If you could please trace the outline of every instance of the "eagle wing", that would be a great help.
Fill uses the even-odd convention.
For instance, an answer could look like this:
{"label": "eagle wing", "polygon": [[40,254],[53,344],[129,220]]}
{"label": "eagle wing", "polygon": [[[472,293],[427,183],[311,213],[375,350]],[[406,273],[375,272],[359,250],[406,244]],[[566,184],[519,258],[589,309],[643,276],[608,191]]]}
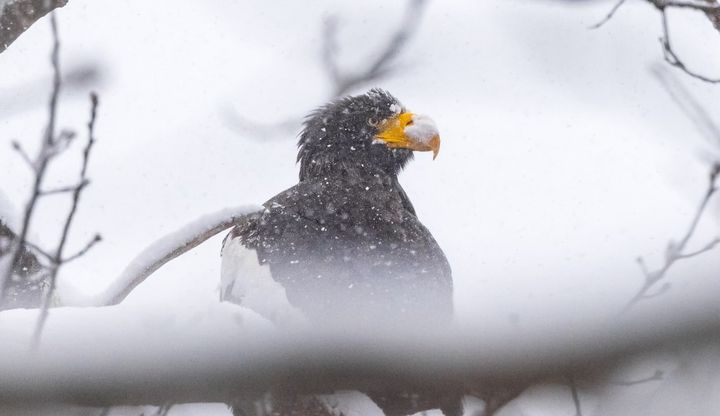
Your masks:
{"label": "eagle wing", "polygon": [[255,246],[258,240],[257,234],[259,215],[253,215],[245,218],[231,230],[224,240],[221,254],[222,258],[221,273],[220,300],[240,304],[254,311],[269,320],[279,325],[294,324],[304,322],[302,314],[288,302],[285,289],[281,284],[272,278],[270,267],[266,264],[261,264]]}
{"label": "eagle wing", "polygon": [[263,212],[237,225],[226,238],[223,250],[222,283],[221,299],[244,304],[272,320],[298,309],[311,320],[343,319],[347,318],[374,321],[414,316],[423,320],[448,322],[452,314],[452,277],[448,261],[429,231],[418,220],[407,196],[397,183],[349,184],[310,181],[301,183],[268,200]]}

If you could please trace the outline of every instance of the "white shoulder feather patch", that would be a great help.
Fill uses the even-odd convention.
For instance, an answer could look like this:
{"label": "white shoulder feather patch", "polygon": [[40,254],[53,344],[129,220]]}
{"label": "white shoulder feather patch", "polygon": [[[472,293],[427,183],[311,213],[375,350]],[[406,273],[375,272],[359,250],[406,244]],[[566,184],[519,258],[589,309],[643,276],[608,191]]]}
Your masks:
{"label": "white shoulder feather patch", "polygon": [[284,287],[272,278],[269,265],[260,264],[255,250],[245,247],[239,238],[230,238],[225,243],[222,253],[220,300],[227,301],[241,305],[250,309],[280,326],[298,325],[306,322],[303,314],[288,301]]}

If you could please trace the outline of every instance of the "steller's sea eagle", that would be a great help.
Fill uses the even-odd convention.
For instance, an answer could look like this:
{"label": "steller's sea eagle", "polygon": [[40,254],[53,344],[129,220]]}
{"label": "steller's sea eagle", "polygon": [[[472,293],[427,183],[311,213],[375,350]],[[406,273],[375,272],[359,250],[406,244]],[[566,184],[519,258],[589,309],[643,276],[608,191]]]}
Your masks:
{"label": "steller's sea eagle", "polygon": [[[299,183],[268,200],[261,212],[248,216],[234,227],[224,241],[222,253],[221,299],[246,306],[278,324],[300,321],[322,327],[337,325],[347,328],[410,325],[421,328],[440,327],[450,322],[453,313],[451,269],[446,257],[429,231],[419,220],[411,202],[398,181],[398,174],[413,157],[413,151],[439,151],[440,139],[435,123],[428,117],[408,112],[400,102],[386,91],[374,89],[364,94],[338,99],[318,108],[307,117],[298,142]],[[447,415],[460,415],[459,397],[423,397],[399,392],[366,392],[386,415],[402,415],[440,406]],[[239,415],[253,414],[235,405],[234,414]]]}
{"label": "steller's sea eagle", "polygon": [[317,109],[308,116],[298,142],[299,183],[275,196],[264,204],[264,211],[248,218],[233,228],[224,242],[221,299],[243,304],[273,320],[284,319],[277,314],[290,314],[277,309],[275,297],[282,297],[282,291],[264,288],[258,293],[250,293],[258,274],[285,292],[287,302],[311,322],[346,322],[383,323],[416,321],[422,324],[447,323],[452,315],[452,285],[451,270],[444,254],[429,231],[419,220],[411,202],[398,181],[398,174],[413,157],[413,151],[439,151],[440,141],[437,129],[430,118],[408,112],[400,102],[386,91],[374,89],[365,94],[339,99]]}

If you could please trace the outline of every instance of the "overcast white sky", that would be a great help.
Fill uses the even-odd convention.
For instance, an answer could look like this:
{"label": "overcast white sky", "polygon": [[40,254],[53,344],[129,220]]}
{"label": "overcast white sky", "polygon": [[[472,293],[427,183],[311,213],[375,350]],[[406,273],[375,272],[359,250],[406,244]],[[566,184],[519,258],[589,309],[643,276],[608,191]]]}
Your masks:
{"label": "overcast white sky", "polygon": [[[649,72],[661,60],[659,15],[644,2],[630,2],[600,30],[588,30],[612,5],[604,2],[583,6],[547,1],[432,1],[418,33],[398,61],[400,68],[393,76],[371,85],[388,89],[414,111],[431,115],[439,125],[444,146],[436,161],[421,153],[400,177],[421,218],[444,248],[454,270],[458,316],[462,321],[539,323],[600,313],[614,314],[635,292],[642,278],[633,259],[641,254],[657,265],[668,239],[682,234],[706,185],[707,165],[702,160],[703,139]],[[224,115],[228,108],[262,122],[303,115],[326,100],[329,88],[319,62],[322,17],[338,14],[343,67],[361,64],[401,21],[404,2],[262,2],[211,0],[205,2],[74,0],[58,12],[63,67],[96,62],[102,71],[102,81],[94,87],[101,97],[96,146],[89,169],[92,184],[85,193],[70,244],[78,249],[97,231],[105,238],[90,254],[63,270],[62,279],[90,293],[104,289],[142,247],[200,215],[229,206],[262,202],[296,182],[295,137],[291,132],[270,141],[232,129]],[[27,196],[30,174],[8,144],[15,139],[32,148],[42,133],[49,82],[50,24],[45,20],[30,29],[0,57],[0,187],[18,206]],[[222,234],[162,269],[126,301],[140,309],[174,310],[216,301]],[[644,308],[683,304],[720,289],[720,282],[709,271],[720,267],[716,253],[678,265],[671,275],[673,290]],[[692,42],[720,42],[703,17],[688,13],[673,13],[677,48],[693,66],[720,76],[720,54],[710,54]],[[89,108],[84,91],[72,90],[62,96],[60,126],[83,132]],[[65,207],[62,197],[45,200],[33,230],[37,240],[49,246],[54,244],[55,226]],[[718,121],[717,89],[672,71]],[[77,159],[66,155],[54,174],[58,185],[76,176]],[[717,215],[703,221],[696,240],[698,247],[718,232]]]}

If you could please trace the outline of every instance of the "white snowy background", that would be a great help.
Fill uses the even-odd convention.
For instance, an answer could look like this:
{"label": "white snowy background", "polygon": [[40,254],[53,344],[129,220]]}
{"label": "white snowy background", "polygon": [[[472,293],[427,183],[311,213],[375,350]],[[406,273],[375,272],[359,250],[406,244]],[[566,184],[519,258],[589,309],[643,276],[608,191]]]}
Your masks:
{"label": "white snowy background", "polygon": [[[649,70],[661,63],[659,15],[645,2],[630,1],[611,22],[596,31],[587,28],[607,14],[610,2],[468,1],[431,1],[416,36],[397,60],[398,72],[372,85],[388,89],[413,111],[432,115],[439,127],[443,143],[438,159],[419,153],[400,178],[418,213],[446,252],[454,271],[457,320],[485,327],[508,325],[551,329],[617,313],[643,282],[634,258],[644,255],[651,265],[658,265],[668,240],[683,234],[706,187],[708,145],[701,134],[676,106]],[[62,64],[98,63],[103,77],[94,87],[101,99],[90,178],[71,237],[71,247],[79,248],[98,231],[104,240],[85,257],[63,268],[61,279],[87,294],[106,288],[144,246],[201,215],[227,207],[262,202],[297,182],[294,133],[268,139],[237,130],[226,116],[230,110],[261,123],[302,116],[326,100],[330,88],[320,62],[322,20],[329,15],[338,15],[342,66],[349,69],[369,58],[401,21],[405,2],[251,1],[211,0],[201,2],[74,0],[58,11]],[[38,143],[45,121],[50,82],[50,23],[41,20],[0,56],[0,188],[18,208],[28,196],[31,175],[9,144],[14,139],[31,149]],[[183,326],[183,317],[200,316],[211,322],[217,311],[221,234],[164,267],[131,294],[122,306],[134,325]],[[718,293],[720,260],[714,252],[676,264],[671,273],[672,289],[663,296],[639,305],[637,309],[699,308]],[[691,66],[720,76],[720,53],[710,53],[697,42],[718,46],[720,39],[701,14],[672,12],[675,47]],[[31,233],[39,244],[52,247],[68,201],[60,196],[43,200]],[[85,91],[73,90],[62,94],[59,127],[76,130],[84,141],[89,105]],[[670,69],[719,122],[718,88],[694,80]],[[516,414],[574,414],[571,400],[514,405]],[[58,186],[75,180],[80,151],[59,161],[50,175]],[[695,242],[697,248],[718,233],[717,203],[700,225]],[[197,414],[227,414],[220,404]],[[193,414],[192,406],[170,414]]]}

